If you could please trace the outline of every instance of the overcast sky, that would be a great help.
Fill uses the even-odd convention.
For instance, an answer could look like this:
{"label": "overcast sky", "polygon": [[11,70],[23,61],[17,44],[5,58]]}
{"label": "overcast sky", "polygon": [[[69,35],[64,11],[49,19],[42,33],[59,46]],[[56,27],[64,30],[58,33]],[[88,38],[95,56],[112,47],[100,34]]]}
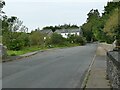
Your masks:
{"label": "overcast sky", "polygon": [[104,6],[107,4],[108,0],[6,0],[6,6],[4,8],[5,13],[6,11],[6,15],[11,16],[16,16],[25,23],[23,24],[29,28],[29,31],[33,30],[39,27],[40,28],[41,28],[45,26],[53,25],[66,24],[64,23],[71,24],[76,24],[80,26],[81,25],[86,22],[87,14],[91,9],[98,9],[100,13],[103,12]]}

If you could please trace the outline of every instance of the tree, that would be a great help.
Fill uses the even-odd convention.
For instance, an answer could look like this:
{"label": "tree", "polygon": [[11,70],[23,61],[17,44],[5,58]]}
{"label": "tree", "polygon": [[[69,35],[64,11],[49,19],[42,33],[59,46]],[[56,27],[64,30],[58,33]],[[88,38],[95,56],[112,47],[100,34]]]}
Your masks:
{"label": "tree", "polygon": [[18,18],[13,16],[10,18],[9,18],[6,16],[4,16],[2,22],[2,32],[3,44],[7,46],[8,49],[13,50],[18,50],[22,49],[25,45],[28,45],[26,41],[27,40],[28,42],[27,38],[28,40],[28,36],[26,32],[27,32],[28,28],[27,28],[23,25],[22,24],[23,22],[18,19]]}
{"label": "tree", "polygon": [[4,13],[2,10],[2,9],[5,5],[5,2],[1,0],[0,1],[0,38],[2,34],[2,16],[3,18],[2,14]]}
{"label": "tree", "polygon": [[2,9],[5,5],[5,1],[1,0],[0,1],[0,14],[5,12],[2,11]]}
{"label": "tree", "polygon": [[107,20],[103,30],[104,30],[104,31],[109,38],[110,41],[108,41],[112,43],[113,42],[115,38],[114,38],[116,35],[116,33],[115,33],[118,26],[118,9],[116,9],[111,13],[111,17],[110,15],[108,20]]}
{"label": "tree", "polygon": [[52,32],[54,32],[59,29],[76,29],[80,28],[76,25],[64,24],[65,25],[52,26],[47,26],[43,28],[43,30],[47,30],[48,29],[52,30]]}
{"label": "tree", "polygon": [[99,34],[100,30],[100,26],[101,27],[99,22],[100,18],[100,15],[98,10],[97,9],[95,10],[91,9],[93,10],[89,10],[91,11],[87,14],[88,16],[86,23],[84,23],[81,27],[81,28],[83,31],[84,38],[85,37],[86,37],[87,41],[90,41],[88,42],[93,41],[97,39],[99,38],[97,38],[100,33]]}
{"label": "tree", "polygon": [[[119,7],[120,6],[120,2],[118,2],[114,0],[112,1],[107,3],[107,6],[104,7],[104,11],[103,15],[107,15],[111,13],[114,9]],[[119,1],[120,1],[120,0],[117,0]]]}
{"label": "tree", "polygon": [[93,37],[93,33],[91,29],[92,26],[91,23],[84,23],[81,27],[81,28],[83,31],[83,36],[87,38],[86,39],[89,43],[91,41]]}

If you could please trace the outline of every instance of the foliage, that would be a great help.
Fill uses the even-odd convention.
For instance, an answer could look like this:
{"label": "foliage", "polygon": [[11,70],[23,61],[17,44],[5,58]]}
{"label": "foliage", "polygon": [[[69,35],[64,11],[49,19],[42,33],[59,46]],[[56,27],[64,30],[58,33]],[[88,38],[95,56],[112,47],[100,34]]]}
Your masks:
{"label": "foliage", "polygon": [[109,16],[108,20],[107,20],[103,30],[106,34],[106,36],[108,36],[112,43],[114,41],[116,34],[117,31],[116,30],[118,26],[118,8],[116,8],[111,14],[111,16]]}
{"label": "foliage", "polygon": [[[7,46],[8,49],[13,50],[19,50],[26,46],[28,46],[29,42],[28,35],[26,33],[22,33],[18,32],[20,33],[16,32],[13,32],[11,36],[10,37],[8,36],[9,32],[8,34],[4,34],[3,37],[3,44]],[[10,32],[10,34],[11,34],[11,33]]]}
{"label": "foliage", "polygon": [[83,31],[83,36],[87,38],[86,39],[88,42],[91,41],[91,40],[93,36],[93,34],[91,30],[91,23],[87,23],[83,24],[81,28]]}
{"label": "foliage", "polygon": [[74,25],[69,24],[66,24],[62,25],[56,26],[62,29],[78,29],[79,27],[78,26],[73,24]]}
{"label": "foliage", "polygon": [[[26,53],[33,52],[38,50],[42,50],[43,48],[41,48],[37,46],[31,46],[29,47],[25,47],[18,51],[14,50],[9,50],[7,51],[8,55],[16,56],[17,55],[21,55]],[[44,50],[45,49],[47,48],[44,48]]]}
{"label": "foliage", "polygon": [[104,7],[104,11],[103,15],[109,15],[112,11],[120,6],[120,3],[118,2],[114,2],[114,0],[112,1],[107,3],[107,6]]}
{"label": "foliage", "polygon": [[[106,37],[106,42],[111,43],[116,39],[118,38],[116,37],[120,37],[119,34],[120,36],[120,31],[119,33],[120,30],[117,28],[119,28],[119,24],[120,20],[118,17],[120,16],[120,10],[119,5],[120,7],[120,2],[108,2],[106,7],[105,8],[105,12],[104,12],[102,17],[105,18],[104,21],[105,22],[104,25],[103,31],[106,35],[107,39]],[[117,41],[119,41],[118,39]]]}
{"label": "foliage", "polygon": [[23,48],[23,47],[28,45],[28,41],[29,42],[27,33],[26,33],[28,29],[26,27],[22,25],[22,21],[20,21],[17,17],[11,16],[13,17],[9,18],[6,16],[4,16],[2,22],[2,34],[3,42],[2,43],[7,46],[8,49],[13,50],[19,50]]}
{"label": "foliage", "polygon": [[[2,11],[2,9],[5,5],[5,1],[0,0],[0,14],[5,13]],[[1,16],[2,15],[0,15],[0,16]]]}
{"label": "foliage", "polygon": [[96,40],[101,41],[106,41],[108,43],[112,43],[115,39],[115,37],[120,37],[119,34],[120,36],[120,32],[119,32],[120,30],[118,29],[119,27],[119,25],[118,25],[120,21],[120,19],[118,18],[120,15],[119,16],[120,12],[119,8],[120,4],[120,3],[118,2],[109,2],[108,1],[107,6],[104,7],[104,12],[101,17],[98,11],[99,10],[93,10],[93,9],[87,14],[88,16],[86,23],[85,23],[80,27],[82,28],[84,37],[86,37],[86,40],[89,41],[87,42]]}
{"label": "foliage", "polygon": [[81,27],[82,31],[83,29],[83,34],[85,38],[86,36],[86,39],[88,42],[93,41],[96,39],[98,38],[96,38],[99,33],[100,28],[99,28],[100,26],[99,21],[100,19],[100,15],[97,9],[95,10],[91,9],[93,10],[89,10],[91,11],[87,14],[88,16],[86,23],[84,23]]}
{"label": "foliage", "polygon": [[82,45],[85,45],[86,42],[84,37],[78,36],[76,36],[75,43]]}
{"label": "foliage", "polygon": [[75,43],[80,45],[84,45],[85,43],[86,42],[84,37],[76,35],[69,35],[68,40],[70,43]]}
{"label": "foliage", "polygon": [[58,44],[62,45],[65,41],[65,38],[62,37],[62,35],[55,33],[54,32],[51,36],[51,38],[49,38],[49,42],[47,43],[52,44],[54,44],[52,45]]}
{"label": "foliage", "polygon": [[[70,45],[68,41],[59,34],[55,33],[52,34],[49,38],[45,35],[42,33],[40,33],[39,29],[37,29],[28,34],[27,31],[28,33],[28,28],[27,28],[24,26],[22,21],[17,18],[18,17],[13,16],[9,18],[6,16],[4,16],[2,22],[2,33],[3,41],[2,43],[7,46],[8,50],[20,51],[21,50],[25,48],[26,47],[36,46],[43,47],[46,43],[46,47],[48,45],[52,45],[57,46],[55,45],[64,46],[68,46]],[[56,26],[54,27],[51,28],[60,29],[59,27]],[[77,42],[80,40],[76,37],[77,38],[76,41]],[[44,37],[47,37],[46,41],[45,39],[44,41]],[[72,25],[71,27],[77,27],[73,25]]]}
{"label": "foliage", "polygon": [[40,31],[32,31],[29,36],[30,44],[31,45],[36,45],[40,46],[40,45],[44,44],[44,36],[41,32],[40,34]]}
{"label": "foliage", "polygon": [[64,24],[65,25],[52,26],[47,26],[42,29],[44,30],[49,29],[53,30],[51,31],[54,32],[58,29],[74,29],[78,28],[76,29],[80,28],[76,25]]}
{"label": "foliage", "polygon": [[49,29],[53,31],[51,32],[55,32],[56,29],[60,29],[58,28],[55,26],[56,27],[51,26],[47,26],[42,29],[44,30]]}

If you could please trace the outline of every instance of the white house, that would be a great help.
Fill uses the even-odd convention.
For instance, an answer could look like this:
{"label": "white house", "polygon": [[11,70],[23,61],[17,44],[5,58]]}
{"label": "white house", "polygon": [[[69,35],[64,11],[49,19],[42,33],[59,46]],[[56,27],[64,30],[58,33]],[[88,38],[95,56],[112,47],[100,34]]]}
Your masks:
{"label": "white house", "polygon": [[62,35],[64,38],[68,38],[68,35],[79,35],[77,36],[82,35],[82,30],[80,29],[59,29],[61,30],[56,30],[55,32]]}
{"label": "white house", "polygon": [[[54,32],[60,34],[65,38],[68,38],[68,35],[79,35],[77,36],[82,35],[82,31],[79,27],[79,29],[59,29]],[[45,29],[47,30],[42,30],[39,32],[44,33],[45,33],[49,36],[53,33],[51,29]]]}

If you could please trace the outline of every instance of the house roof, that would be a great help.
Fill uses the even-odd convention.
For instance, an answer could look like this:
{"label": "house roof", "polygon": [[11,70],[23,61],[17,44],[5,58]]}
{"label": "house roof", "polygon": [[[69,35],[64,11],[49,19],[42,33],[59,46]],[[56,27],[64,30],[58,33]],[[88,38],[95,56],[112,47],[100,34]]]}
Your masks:
{"label": "house roof", "polygon": [[[55,32],[59,34],[64,33],[72,33],[81,32],[81,29],[57,29]],[[41,33],[45,33],[49,35],[52,34],[52,30],[50,29],[46,29],[44,30],[40,30]]]}
{"label": "house roof", "polygon": [[57,33],[72,33],[81,32],[81,30],[79,29],[61,29],[59,30],[54,31]]}
{"label": "house roof", "polygon": [[44,33],[49,35],[52,34],[52,30],[50,29],[46,29],[44,30],[40,30],[41,33]]}

